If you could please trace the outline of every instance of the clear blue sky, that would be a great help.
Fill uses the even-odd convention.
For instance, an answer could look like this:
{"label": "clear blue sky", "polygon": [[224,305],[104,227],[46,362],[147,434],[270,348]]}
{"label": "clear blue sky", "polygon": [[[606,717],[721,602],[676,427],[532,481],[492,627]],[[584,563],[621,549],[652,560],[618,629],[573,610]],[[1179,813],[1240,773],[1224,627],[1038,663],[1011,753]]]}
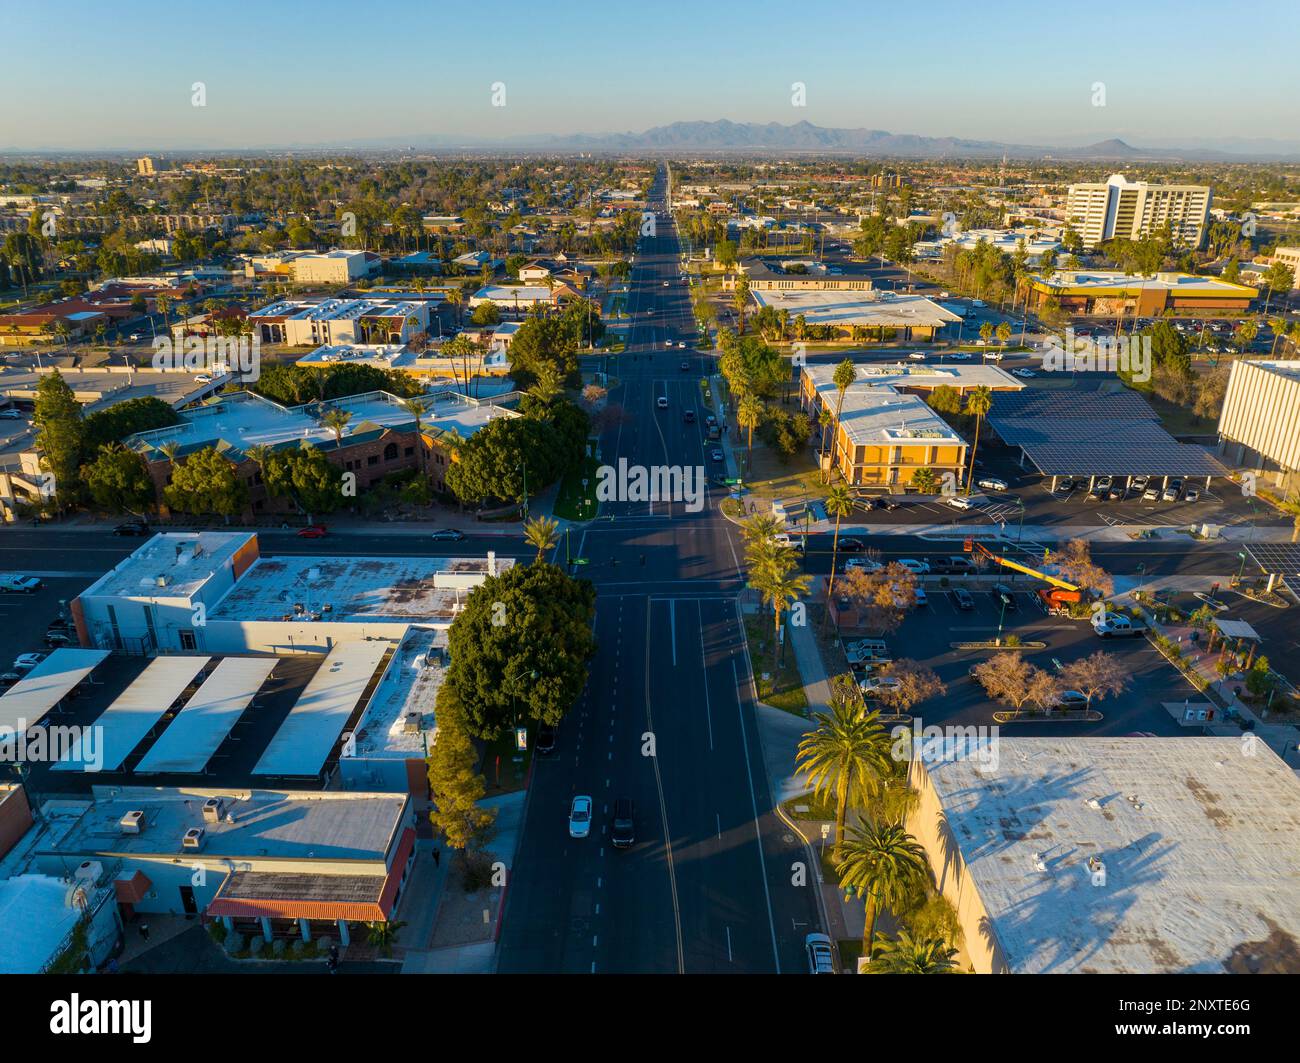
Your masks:
{"label": "clear blue sky", "polygon": [[[285,146],[437,133],[499,135],[637,130],[678,120],[794,121],[1040,144],[1080,144],[1112,136],[1150,145],[1261,137],[1300,141],[1299,2],[1266,0],[1241,8],[1194,0],[1089,5],[1007,2],[884,3],[879,0],[621,3],[496,1],[483,3],[263,0],[191,5],[149,0],[8,0],[4,7],[5,53],[0,69],[0,147],[98,149]],[[206,83],[207,107],[191,107],[191,84]],[[807,85],[807,107],[791,106],[791,83]],[[490,106],[490,85],[506,85],[506,107]],[[1105,82],[1106,107],[1091,106],[1093,82]],[[1237,13],[1248,15],[1253,29],[1239,29]]]}

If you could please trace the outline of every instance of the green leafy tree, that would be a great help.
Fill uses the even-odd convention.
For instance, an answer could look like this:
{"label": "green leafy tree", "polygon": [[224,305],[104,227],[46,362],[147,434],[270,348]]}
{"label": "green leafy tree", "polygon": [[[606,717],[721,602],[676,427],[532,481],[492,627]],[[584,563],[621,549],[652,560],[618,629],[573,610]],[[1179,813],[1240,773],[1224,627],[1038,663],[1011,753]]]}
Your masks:
{"label": "green leafy tree", "polygon": [[463,503],[479,503],[489,500],[522,502],[524,496],[525,466],[528,490],[534,494],[557,480],[565,469],[566,455],[560,452],[555,428],[548,422],[530,417],[508,418],[493,419],[459,447],[446,475],[447,488]]}
{"label": "green leafy tree", "polygon": [[101,447],[96,458],[81,468],[81,476],[97,506],[106,511],[114,513],[128,512],[139,516],[155,502],[155,485],[148,472],[147,464],[141,456],[117,443],[109,443]]}
{"label": "green leafy tree", "polygon": [[314,516],[334,512],[343,504],[342,471],[327,459],[323,452],[304,440],[302,446],[268,452],[260,463],[265,487],[271,497],[289,499],[310,523]]}
{"label": "green leafy tree", "polygon": [[514,566],[497,576],[491,576],[471,592],[448,633],[451,662],[447,673],[462,702],[467,733],[490,740],[517,722],[532,720],[556,726],[582,691],[596,646],[592,630],[596,592],[589,581],[571,579],[558,567],[541,562],[527,566]]}
{"label": "green leafy tree", "polygon": [[236,474],[235,466],[213,447],[206,447],[191,455],[182,462],[173,462],[172,481],[163,491],[164,502],[172,510],[195,515],[218,515],[227,519],[241,512],[247,503],[247,487]]}
{"label": "green leafy tree", "polygon": [[56,496],[60,507],[77,502],[81,491],[79,469],[84,451],[84,427],[81,417],[81,404],[57,369],[41,377],[37,387],[33,423],[37,427],[36,443],[41,455],[41,466],[54,475]]}
{"label": "green leafy tree", "polygon": [[495,822],[496,811],[481,808],[478,803],[486,792],[486,781],[477,770],[478,756],[465,726],[464,711],[454,685],[448,680],[439,688],[435,708],[439,726],[436,741],[426,761],[427,772],[433,804],[430,819],[434,829],[443,835],[449,847],[457,850],[478,849],[487,843]]}

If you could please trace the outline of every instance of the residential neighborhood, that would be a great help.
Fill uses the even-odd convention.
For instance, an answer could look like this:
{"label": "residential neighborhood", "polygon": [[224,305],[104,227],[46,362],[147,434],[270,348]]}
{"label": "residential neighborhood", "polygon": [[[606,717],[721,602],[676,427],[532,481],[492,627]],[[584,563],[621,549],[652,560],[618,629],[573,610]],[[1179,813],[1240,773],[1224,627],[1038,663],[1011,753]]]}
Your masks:
{"label": "residential neighborhood", "polygon": [[[190,974],[271,978],[247,1013],[269,1022],[276,1001],[419,1004],[429,986],[467,996],[475,976],[528,978],[540,1012],[582,975],[613,1005],[628,975],[787,975],[865,976],[878,997],[901,992],[888,976],[937,973],[940,1004],[1006,1004],[991,975],[1022,975],[1028,1037],[1055,1032],[1054,975],[1140,975],[1071,983],[1088,1038],[1250,1038],[1287,1021],[1276,982],[1237,976],[1300,973],[1300,143],[1271,98],[1226,120],[1215,79],[1166,93],[1176,63],[1123,40],[1105,67],[1072,56],[1041,76],[1042,99],[961,51],[929,80],[891,54],[872,72],[833,38],[868,16],[813,6],[826,54],[797,79],[772,65],[771,25],[671,5],[650,17],[697,19],[758,70],[737,82],[700,43],[614,84],[569,56],[560,26],[593,46],[625,49],[638,19],[609,11],[597,27],[562,9],[528,44],[465,60],[466,14],[398,4],[399,38],[363,62],[378,80],[300,89],[333,31],[276,11],[242,12],[298,42],[258,91],[199,68],[147,124],[53,85],[46,119],[0,118],[0,452],[0,959],[52,1033],[155,1036],[120,999],[150,998],[159,1043],[177,1038]],[[973,46],[1056,49],[1074,33],[1069,16],[941,7]],[[58,48],[127,100],[162,92],[163,72],[107,68],[102,50],[134,48],[121,31],[72,26]],[[411,97],[433,40],[448,87],[435,111]],[[937,46],[912,15],[879,12],[896,45]],[[1286,88],[1297,79],[1281,31],[1256,46]],[[213,57],[253,62],[236,23],[212,30]],[[145,47],[163,46],[160,9],[130,0]],[[13,26],[47,52],[56,38],[26,11]],[[1184,16],[1208,38],[1226,29],[1196,4]],[[675,1007],[675,983],[655,980],[649,1002]]]}

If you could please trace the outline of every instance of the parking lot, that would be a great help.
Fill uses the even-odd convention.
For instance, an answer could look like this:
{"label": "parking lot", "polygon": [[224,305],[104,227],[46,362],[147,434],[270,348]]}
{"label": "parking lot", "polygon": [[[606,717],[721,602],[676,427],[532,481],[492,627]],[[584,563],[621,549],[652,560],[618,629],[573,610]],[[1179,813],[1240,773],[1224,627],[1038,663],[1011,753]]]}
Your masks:
{"label": "parking lot", "polygon": [[[1003,638],[1014,635],[1025,641],[1043,641],[1047,648],[1023,651],[1029,662],[1050,672],[1101,649],[1120,660],[1131,682],[1122,695],[1094,702],[1093,707],[1105,716],[1101,722],[1022,723],[1001,726],[1006,735],[1062,734],[1123,736],[1141,732],[1167,737],[1186,733],[1162,706],[1163,702],[1197,698],[1194,688],[1143,638],[1100,640],[1085,621],[1046,616],[1035,600],[1033,590],[1038,582],[1008,576],[1001,579],[1011,588],[1015,609],[1003,611],[995,601],[989,581],[951,579],[951,587],[966,587],[974,600],[973,609],[961,610],[933,576],[925,580],[928,604],[912,611],[895,634],[885,637],[892,659],[910,658],[933,669],[948,688],[946,695],[928,701],[913,712],[924,725],[993,726],[993,712],[1010,708],[989,698],[981,686],[967,675],[970,665],[989,658],[995,650],[955,651],[950,643],[990,640],[998,636],[1000,622]],[[834,660],[832,671],[839,671],[840,660]]]}

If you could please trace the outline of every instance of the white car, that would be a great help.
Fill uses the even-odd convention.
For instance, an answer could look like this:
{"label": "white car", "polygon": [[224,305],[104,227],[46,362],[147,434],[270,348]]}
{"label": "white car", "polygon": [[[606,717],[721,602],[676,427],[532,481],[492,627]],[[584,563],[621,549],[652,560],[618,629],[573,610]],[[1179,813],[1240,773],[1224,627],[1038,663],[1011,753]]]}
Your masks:
{"label": "white car", "polygon": [[984,356],[986,361],[1001,362],[1005,356],[1003,352],[999,351],[994,351],[990,352],[985,352]]}
{"label": "white car", "polygon": [[657,400],[656,404],[659,409],[668,409],[668,399],[664,396],[660,396]]}
{"label": "white car", "polygon": [[901,684],[898,678],[890,676],[869,676],[859,682],[859,688],[865,697],[871,698],[880,696],[887,691],[898,689]]}
{"label": "white car", "polygon": [[967,497],[960,495],[949,495],[944,497],[944,502],[953,508],[963,511],[967,511],[974,508],[974,503]]}
{"label": "white car", "polygon": [[1195,488],[1188,488],[1185,492],[1183,497],[1185,502],[1195,502],[1199,500],[1199,490]]}
{"label": "white car", "polygon": [[1037,372],[1032,369],[1023,367],[1011,370],[1012,375],[1025,379],[1037,377]]}
{"label": "white car", "polygon": [[948,355],[949,360],[956,361],[969,361],[972,355],[968,352],[955,352]]}
{"label": "white car", "polygon": [[869,558],[850,558],[844,562],[844,571],[847,572],[854,568],[861,568],[868,572],[877,572],[883,568],[882,562]]}
{"label": "white car", "polygon": [[992,477],[978,479],[977,484],[982,489],[998,491],[1006,491],[1010,488],[1007,482],[998,478]]}
{"label": "white car", "polygon": [[906,559],[901,559],[896,563],[908,569],[915,574],[919,575],[931,573],[930,567],[928,563],[923,561],[908,558]]}
{"label": "white car", "polygon": [[664,280],[662,283],[663,288],[664,287],[668,287],[670,286],[670,282],[668,280]]}
{"label": "white car", "polygon": [[590,796],[580,795],[573,798],[569,819],[569,835],[573,838],[586,838],[590,835],[592,812],[592,800]]}
{"label": "white car", "polygon": [[673,348],[673,340],[669,339],[665,341],[665,348]]}
{"label": "white car", "polygon": [[923,362],[926,360],[926,355],[922,352],[916,351],[909,354],[909,359],[914,361]]}
{"label": "white car", "polygon": [[1142,497],[1144,501],[1158,501],[1160,494],[1160,490],[1158,486],[1152,485],[1143,492]]}
{"label": "white car", "polygon": [[687,344],[683,341],[678,341],[677,345],[678,349],[685,349]]}
{"label": "white car", "polygon": [[34,652],[32,653],[25,653],[17,657],[13,663],[13,671],[21,673],[25,673],[30,671],[43,661],[49,654],[41,652]]}

